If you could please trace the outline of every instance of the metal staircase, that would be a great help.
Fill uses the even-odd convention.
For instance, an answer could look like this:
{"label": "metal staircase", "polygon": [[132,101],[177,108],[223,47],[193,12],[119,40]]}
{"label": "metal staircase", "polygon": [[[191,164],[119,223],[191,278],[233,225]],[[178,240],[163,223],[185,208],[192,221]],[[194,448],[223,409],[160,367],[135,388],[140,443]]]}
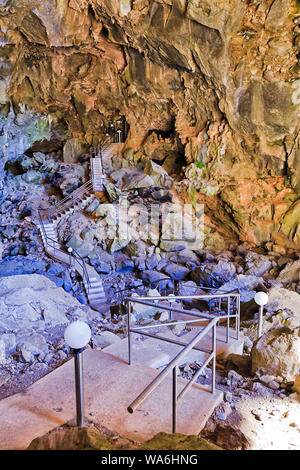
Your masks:
{"label": "metal staircase", "polygon": [[57,225],[61,219],[72,213],[83,209],[90,201],[94,197],[94,193],[98,191],[103,191],[103,185],[105,181],[105,176],[102,159],[112,155],[114,148],[114,144],[109,143],[100,148],[97,155],[91,154],[90,162],[91,164],[91,179],[63,199],[53,207],[43,210],[38,210],[38,220],[36,224],[40,232],[45,250],[51,257],[75,269],[82,277],[90,306],[95,309],[100,311],[104,311],[108,308],[107,301],[102,281],[96,270],[83,259],[75,249],[69,248],[61,244],[58,239],[57,232]]}

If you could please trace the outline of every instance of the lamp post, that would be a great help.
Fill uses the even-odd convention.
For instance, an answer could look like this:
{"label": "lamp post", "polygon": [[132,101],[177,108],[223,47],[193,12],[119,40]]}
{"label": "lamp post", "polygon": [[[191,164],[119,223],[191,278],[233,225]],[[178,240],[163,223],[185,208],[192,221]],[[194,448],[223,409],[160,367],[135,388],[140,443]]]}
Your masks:
{"label": "lamp post", "polygon": [[69,254],[69,264],[71,268],[72,266],[72,255],[73,249],[72,247],[68,247],[68,250],[67,250]]}
{"label": "lamp post", "polygon": [[259,306],[258,328],[258,339],[261,335],[262,337],[262,327],[263,313],[263,309],[264,305],[266,305],[268,301],[268,295],[264,292],[261,291],[256,293],[254,299],[257,304]]}
{"label": "lamp post", "polygon": [[66,328],[64,336],[65,340],[69,347],[73,349],[75,365],[75,380],[76,402],[76,418],[77,426],[82,427],[84,414],[83,407],[83,376],[82,353],[84,348],[90,340],[91,336],[91,331],[89,326],[85,322],[79,321],[75,321]]}
{"label": "lamp post", "polygon": [[[168,295],[169,299],[168,301],[171,305],[176,302],[176,299],[174,298],[175,296],[174,294],[170,294]],[[173,312],[171,310],[170,313],[170,321],[172,321]]]}

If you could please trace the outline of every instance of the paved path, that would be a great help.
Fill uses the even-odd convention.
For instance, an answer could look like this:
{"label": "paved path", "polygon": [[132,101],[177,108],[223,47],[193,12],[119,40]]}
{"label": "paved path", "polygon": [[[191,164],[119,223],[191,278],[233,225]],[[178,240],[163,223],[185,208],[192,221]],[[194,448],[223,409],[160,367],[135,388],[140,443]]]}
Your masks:
{"label": "paved path", "polygon": [[[151,367],[159,367],[168,364],[184,347],[177,345],[151,338],[148,338],[141,341],[139,336],[133,333],[132,336],[132,361]],[[243,350],[244,337],[240,332],[240,340],[235,340],[236,332],[230,329],[229,342],[226,344],[226,327],[217,327],[216,356],[220,359],[225,359],[230,353],[242,354]],[[179,337],[175,335],[167,328],[160,328],[159,336],[172,339],[187,344],[192,340],[201,329],[200,327],[194,327],[190,332]],[[121,341],[113,344],[105,348],[105,352],[112,354],[127,362],[128,358],[128,340],[126,338]],[[182,360],[185,362],[190,362],[197,361],[204,362],[207,356],[204,352],[193,350]],[[211,329],[200,341],[196,346],[202,349],[211,350]]]}
{"label": "paved path", "polygon": [[[141,441],[151,438],[155,434],[160,431],[171,432],[171,377],[162,383],[135,413],[129,415],[127,408],[133,399],[154,379],[158,372],[154,369],[138,364],[129,365],[122,360],[110,354],[95,350],[89,349],[84,352],[85,415],[94,421],[120,433],[126,437]],[[74,383],[74,365],[72,359],[63,365],[33,384],[25,391],[9,397],[0,401],[0,414],[1,418],[0,435],[0,449],[25,449],[34,438],[41,435],[73,418],[75,414]],[[178,432],[186,434],[196,434],[202,429],[213,410],[222,399],[224,393],[217,391],[214,395],[195,384],[178,405]],[[178,379],[178,393],[186,382],[182,379]]]}

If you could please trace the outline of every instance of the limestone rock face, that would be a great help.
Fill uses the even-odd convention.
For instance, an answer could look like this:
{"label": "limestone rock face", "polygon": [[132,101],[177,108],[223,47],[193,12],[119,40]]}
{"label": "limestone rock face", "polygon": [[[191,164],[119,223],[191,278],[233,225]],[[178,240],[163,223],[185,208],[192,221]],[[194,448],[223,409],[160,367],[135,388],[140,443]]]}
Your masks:
{"label": "limestone rock face", "polygon": [[[239,0],[189,0],[147,1],[88,0],[63,2],[26,0],[3,0],[1,4],[0,27],[0,111],[7,119],[0,140],[5,153],[9,153],[10,129],[17,135],[14,146],[23,151],[37,142],[59,142],[67,160],[72,161],[82,149],[97,142],[109,120],[124,115],[131,127],[123,151],[135,155],[139,152],[162,163],[166,157],[166,167],[176,169],[175,160],[180,155],[188,177],[181,188],[183,197],[190,201],[206,203],[207,224],[211,236],[221,229],[221,237],[225,234],[259,245],[272,240],[293,248],[300,247],[299,217],[300,165],[299,109],[300,99],[299,60],[300,15],[299,4],[296,0],[265,0],[250,2]],[[165,179],[165,175],[156,175],[157,180]]]}

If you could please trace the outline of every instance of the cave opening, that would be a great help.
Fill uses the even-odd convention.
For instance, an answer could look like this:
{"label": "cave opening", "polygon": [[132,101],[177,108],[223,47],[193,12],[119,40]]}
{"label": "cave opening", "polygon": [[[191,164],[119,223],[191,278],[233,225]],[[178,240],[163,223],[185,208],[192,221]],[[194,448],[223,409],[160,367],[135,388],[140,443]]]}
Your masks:
{"label": "cave opening", "polygon": [[121,115],[116,118],[110,118],[107,125],[106,132],[106,136],[110,139],[111,143],[123,143],[125,142],[129,132],[130,128],[130,126],[126,119],[125,115]]}
{"label": "cave opening", "polygon": [[[24,448],[41,429],[52,430],[54,412],[67,423],[58,427],[62,433],[75,430],[69,424],[75,410],[73,375],[70,362],[73,352],[63,339],[66,326],[79,320],[90,326],[90,342],[85,353],[86,388],[88,425],[103,426],[111,440],[106,446],[132,447],[126,436],[143,441],[148,424],[155,424],[156,444],[171,448],[162,437],[162,429],[171,429],[171,379],[173,383],[173,426],[176,421],[175,401],[191,383],[189,402],[178,413],[179,430],[185,420],[184,436],[192,437],[193,451],[200,436],[224,449],[299,448],[300,416],[300,341],[299,178],[297,154],[299,147],[298,85],[300,14],[294,12],[300,1],[269,1],[269,9],[254,4],[263,3],[246,0],[241,8],[230,8],[230,2],[211,2],[211,8],[197,8],[196,2],[145,1],[97,2],[53,2],[0,2],[6,5],[0,19],[1,60],[0,87],[0,405],[1,412],[0,447]],[[202,343],[181,357],[158,400],[129,417],[123,397],[139,395],[133,384],[151,381],[210,323]],[[131,367],[124,359],[130,347],[137,354]],[[270,296],[263,310],[256,300],[257,293]],[[196,231],[200,204],[203,208],[202,233]],[[14,410],[2,400],[15,393]],[[28,407],[43,411],[28,421]],[[160,325],[163,348],[154,336]],[[202,429],[193,423],[205,417]],[[209,407],[203,394],[209,391]],[[80,441],[70,437],[70,446]],[[130,339],[130,326],[136,330]],[[50,439],[59,433],[56,427]]]}

